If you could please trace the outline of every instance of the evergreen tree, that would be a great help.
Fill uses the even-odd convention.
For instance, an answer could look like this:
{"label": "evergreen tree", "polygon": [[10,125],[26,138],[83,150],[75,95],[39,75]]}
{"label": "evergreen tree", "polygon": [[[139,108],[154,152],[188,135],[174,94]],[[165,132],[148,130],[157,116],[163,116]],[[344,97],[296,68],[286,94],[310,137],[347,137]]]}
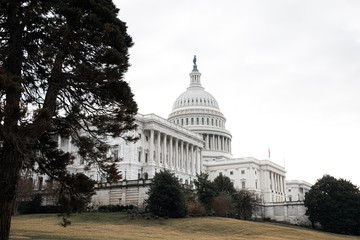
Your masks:
{"label": "evergreen tree", "polygon": [[153,181],[148,193],[149,197],[147,201],[148,209],[155,215],[172,217],[176,218],[180,217],[184,217],[186,214],[186,209],[184,195],[180,184],[178,179],[173,174],[168,171],[162,171],[154,175]]}
{"label": "evergreen tree", "polygon": [[216,195],[216,187],[214,183],[208,179],[209,175],[206,173],[200,173],[202,174],[197,174],[197,178],[194,182],[196,189],[198,200],[203,204],[207,211],[211,211],[211,204],[213,199]]}
{"label": "evergreen tree", "polygon": [[340,233],[360,235],[360,189],[354,185],[349,181],[342,179],[337,179],[328,175],[324,175],[321,179],[317,180],[316,184],[312,186],[309,192],[305,196],[305,205],[307,208],[306,215],[308,215],[310,220],[313,224],[317,222],[327,231],[338,233]]}
{"label": "evergreen tree", "polygon": [[221,192],[224,192],[230,195],[233,195],[236,191],[233,184],[230,179],[230,178],[221,174],[215,178],[214,181],[216,192],[218,196]]}
{"label": "evergreen tree", "polygon": [[[102,171],[117,174],[103,156],[110,146],[102,139],[103,134],[121,138],[126,131],[136,129],[134,116],[138,110],[128,83],[122,79],[129,66],[128,48],[133,45],[131,37],[126,33],[126,24],[117,18],[118,10],[110,0],[4,0],[0,3],[0,187],[0,240],[8,239],[11,220],[11,209],[14,203],[17,186],[23,169],[34,169],[40,174],[46,174],[60,183],[62,187],[63,201],[83,201],[91,195],[93,182],[86,178],[70,175],[65,167],[72,162],[73,156],[58,149],[57,136],[71,137],[73,143],[78,146],[80,155],[85,158],[89,164],[97,164]],[[86,189],[88,193],[75,194],[80,189]],[[135,140],[130,135],[126,140]],[[109,176],[108,179],[116,179],[116,176]],[[82,188],[80,183],[87,187]]]}

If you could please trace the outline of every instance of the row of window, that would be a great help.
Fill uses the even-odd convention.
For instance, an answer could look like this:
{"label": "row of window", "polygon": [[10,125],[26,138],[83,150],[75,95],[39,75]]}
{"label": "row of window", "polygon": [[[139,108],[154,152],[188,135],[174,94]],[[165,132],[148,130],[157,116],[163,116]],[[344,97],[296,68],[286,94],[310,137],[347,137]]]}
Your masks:
{"label": "row of window", "polygon": [[220,120],[212,118],[200,118],[196,117],[198,118],[187,118],[177,119],[175,123],[175,121],[172,122],[182,126],[187,125],[209,125],[219,127],[224,127],[224,122]]}
{"label": "row of window", "polygon": [[177,101],[177,106],[181,106],[187,104],[187,105],[192,104],[201,104],[205,105],[216,106],[216,102],[211,99],[207,99],[203,98],[205,99],[199,98],[201,99],[195,98],[196,99],[192,98],[193,99],[188,98],[190,99],[184,99]]}

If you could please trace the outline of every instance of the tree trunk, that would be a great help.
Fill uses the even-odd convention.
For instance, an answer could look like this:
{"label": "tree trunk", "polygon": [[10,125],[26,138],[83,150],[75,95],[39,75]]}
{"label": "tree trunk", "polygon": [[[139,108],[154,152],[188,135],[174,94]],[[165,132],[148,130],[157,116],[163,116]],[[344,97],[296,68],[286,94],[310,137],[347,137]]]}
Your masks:
{"label": "tree trunk", "polygon": [[0,164],[0,226],[0,240],[8,240],[10,231],[11,218],[13,206],[15,200],[17,187],[20,176],[20,171],[22,163],[21,159],[20,154],[15,151],[7,151],[5,146],[1,155]]}

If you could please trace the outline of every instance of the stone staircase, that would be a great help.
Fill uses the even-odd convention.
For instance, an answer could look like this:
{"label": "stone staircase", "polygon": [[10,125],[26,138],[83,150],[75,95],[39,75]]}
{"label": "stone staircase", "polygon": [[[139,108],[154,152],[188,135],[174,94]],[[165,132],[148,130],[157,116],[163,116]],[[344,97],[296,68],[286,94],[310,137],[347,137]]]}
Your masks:
{"label": "stone staircase", "polygon": [[122,193],[123,189],[119,188],[112,188],[114,189],[110,189],[109,202],[110,205],[115,205],[120,204],[121,206],[121,200],[118,199],[122,198]]}
{"label": "stone staircase", "polygon": [[131,205],[138,206],[139,200],[139,188],[137,187],[126,188],[126,198],[125,205]]}

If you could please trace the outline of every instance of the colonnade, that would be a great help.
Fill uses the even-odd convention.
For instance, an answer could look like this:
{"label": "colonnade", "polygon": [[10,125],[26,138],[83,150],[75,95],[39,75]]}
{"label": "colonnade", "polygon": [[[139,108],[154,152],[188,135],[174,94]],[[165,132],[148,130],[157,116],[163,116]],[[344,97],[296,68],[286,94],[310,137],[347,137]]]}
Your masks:
{"label": "colonnade", "polygon": [[271,190],[272,190],[277,193],[285,193],[285,177],[281,175],[274,172],[270,172],[270,186]]}
{"label": "colonnade", "polygon": [[220,135],[212,134],[202,134],[205,142],[205,148],[203,149],[207,150],[222,151],[231,153],[231,138]]}
{"label": "colonnade", "polygon": [[201,169],[201,151],[200,147],[180,138],[178,138],[156,130],[150,129],[149,148],[149,164],[154,164],[167,169],[183,172],[195,175],[196,173],[200,173]]}

